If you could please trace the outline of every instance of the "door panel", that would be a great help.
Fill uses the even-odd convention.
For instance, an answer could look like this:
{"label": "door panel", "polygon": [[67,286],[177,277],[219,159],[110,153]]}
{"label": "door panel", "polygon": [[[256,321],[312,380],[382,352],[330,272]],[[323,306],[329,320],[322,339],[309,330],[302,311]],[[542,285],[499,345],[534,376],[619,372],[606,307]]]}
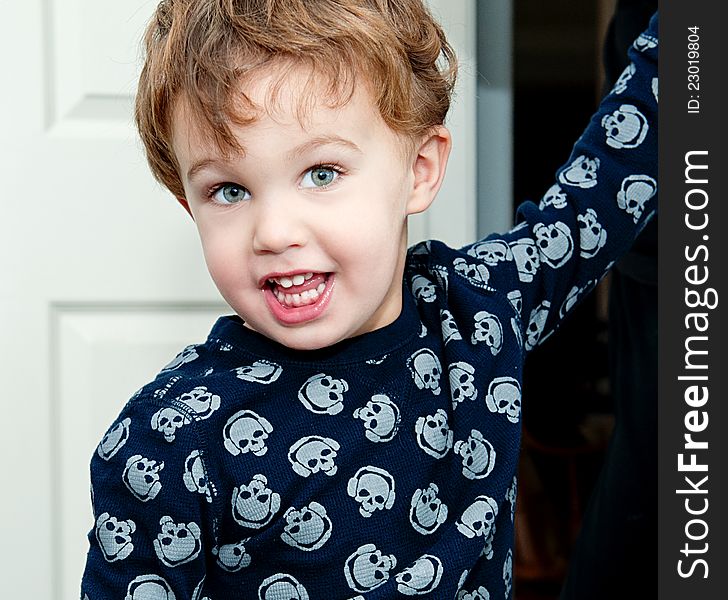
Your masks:
{"label": "door panel", "polygon": [[79,467],[87,464],[103,433],[118,414],[121,403],[130,398],[139,386],[148,381],[191,340],[201,341],[220,312],[220,306],[170,305],[138,306],[128,305],[110,306],[67,304],[53,307],[51,326],[51,361],[53,368],[51,375],[51,409],[54,434],[51,441],[55,482],[52,507],[52,520],[57,523],[57,552],[54,556],[62,598],[74,598],[77,594],[87,548],[86,539],[78,535],[92,526],[88,471]]}

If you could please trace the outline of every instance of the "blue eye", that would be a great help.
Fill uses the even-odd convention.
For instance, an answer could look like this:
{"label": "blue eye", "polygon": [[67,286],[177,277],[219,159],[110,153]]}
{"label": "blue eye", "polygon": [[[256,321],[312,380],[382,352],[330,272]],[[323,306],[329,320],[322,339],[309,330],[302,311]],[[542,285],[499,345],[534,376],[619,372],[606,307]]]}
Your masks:
{"label": "blue eye", "polygon": [[233,204],[241,201],[250,199],[251,196],[249,191],[245,188],[237,184],[227,183],[220,186],[212,195],[213,201],[223,204]]}
{"label": "blue eye", "polygon": [[301,185],[305,188],[312,188],[316,187],[320,188],[324,188],[328,186],[336,180],[340,174],[338,170],[333,167],[319,166],[308,170],[305,174]]}

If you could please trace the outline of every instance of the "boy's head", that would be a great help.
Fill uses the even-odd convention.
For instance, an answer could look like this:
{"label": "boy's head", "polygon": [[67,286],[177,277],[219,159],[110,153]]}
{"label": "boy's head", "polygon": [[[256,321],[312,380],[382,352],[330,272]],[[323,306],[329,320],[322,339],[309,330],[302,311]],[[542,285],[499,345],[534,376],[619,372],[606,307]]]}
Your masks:
{"label": "boy's head", "polygon": [[136,119],[154,175],[177,197],[185,196],[171,143],[173,106],[182,98],[189,104],[193,118],[199,120],[222,150],[235,149],[236,142],[228,127],[230,122],[246,122],[256,115],[239,91],[273,65],[305,65],[313,76],[300,103],[303,112],[323,89],[332,101],[345,102],[356,84],[366,83],[382,118],[391,129],[414,141],[434,127],[444,123],[456,74],[456,58],[442,31],[419,0],[162,0],[147,30],[145,39],[146,59],[140,79],[136,105]]}
{"label": "boy's head", "polygon": [[147,30],[145,63],[137,95],[136,119],[153,173],[195,217],[210,272],[224,297],[252,328],[290,347],[317,348],[386,325],[399,315],[407,215],[424,210],[433,199],[444,173],[450,140],[442,124],[448,109],[456,70],[453,51],[420,0],[163,0]]}

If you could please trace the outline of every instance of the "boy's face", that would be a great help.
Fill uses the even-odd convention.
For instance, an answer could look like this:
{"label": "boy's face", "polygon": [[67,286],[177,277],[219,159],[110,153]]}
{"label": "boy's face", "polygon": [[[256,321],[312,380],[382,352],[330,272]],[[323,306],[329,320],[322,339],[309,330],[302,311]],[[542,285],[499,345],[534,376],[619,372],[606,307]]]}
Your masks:
{"label": "boy's face", "polygon": [[[349,103],[333,108],[324,102],[314,106],[303,120],[298,117],[299,100],[296,94],[306,74],[296,71],[288,79],[274,110],[263,111],[252,124],[232,127],[243,152],[223,156],[188,116],[182,102],[173,115],[174,149],[187,198],[179,200],[187,206],[197,224],[209,272],[224,298],[249,327],[286,346],[299,349],[316,349],[384,326],[396,320],[402,305],[402,279],[406,246],[406,217],[427,208],[439,187],[449,149],[449,134],[442,128],[428,152],[404,152],[402,140],[383,122],[364,85],[358,85]],[[264,106],[273,77],[264,77],[244,90],[259,106]]]}

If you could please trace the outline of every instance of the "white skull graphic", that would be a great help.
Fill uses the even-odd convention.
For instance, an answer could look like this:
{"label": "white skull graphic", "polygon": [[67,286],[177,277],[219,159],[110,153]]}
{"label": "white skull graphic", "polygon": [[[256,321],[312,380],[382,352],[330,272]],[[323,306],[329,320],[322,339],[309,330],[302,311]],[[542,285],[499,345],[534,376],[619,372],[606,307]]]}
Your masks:
{"label": "white skull graphic", "polygon": [[161,531],[153,542],[154,549],[160,561],[167,566],[174,567],[186,563],[195,559],[202,549],[200,527],[194,522],[176,524],[170,516],[163,516],[160,520]]}
{"label": "white skull graphic", "polygon": [[658,44],[658,39],[650,35],[643,32],[638,37],[633,43],[633,47],[638,51],[643,52],[649,49],[656,47]]}
{"label": "white skull graphic", "polygon": [[150,574],[137,577],[129,583],[124,600],[176,600],[176,597],[170,585],[163,578],[153,574]]}
{"label": "white skull graphic", "polygon": [[97,448],[97,453],[99,457],[107,461],[115,455],[121,447],[123,447],[129,437],[129,430],[131,423],[131,418],[125,418],[112,427],[104,436]]}
{"label": "white skull graphic", "polygon": [[601,248],[606,244],[607,232],[598,221],[597,213],[592,208],[588,208],[584,214],[577,216],[579,227],[580,256],[587,259],[594,257]]}
{"label": "white skull graphic", "polygon": [[192,361],[198,358],[198,356],[195,345],[191,345],[186,347],[171,361],[164,367],[162,368],[161,372],[173,370],[184,364]]}
{"label": "white skull graphic", "polygon": [[257,360],[252,365],[240,367],[235,369],[236,375],[239,379],[250,382],[268,385],[276,381],[282,372],[281,366],[273,362],[265,360]]}
{"label": "white skull graphic", "polygon": [[520,417],[521,405],[521,390],[519,382],[515,379],[511,377],[498,377],[490,383],[486,399],[486,405],[491,412],[497,413],[505,415],[510,422],[517,423]]}
{"label": "white skull graphic", "polygon": [[433,283],[437,286],[446,294],[447,294],[448,287],[449,283],[448,278],[448,271],[446,267],[439,265],[433,265],[428,270],[434,279]]}
{"label": "white skull graphic", "polygon": [[462,457],[462,472],[465,477],[472,480],[485,478],[491,473],[494,467],[496,458],[496,453],[491,443],[485,439],[480,431],[472,429],[470,435],[466,441],[457,441],[454,446],[454,452]]}
{"label": "white skull graphic", "polygon": [[482,260],[485,264],[496,267],[499,262],[510,261],[513,257],[510,247],[506,241],[499,239],[481,241],[475,244],[469,249],[467,253],[475,258]]}
{"label": "white skull graphic", "polygon": [[126,520],[120,520],[104,512],[98,518],[96,522],[95,533],[100,548],[104,557],[107,562],[113,562],[127,558],[132,552],[134,548],[130,535],[136,531],[136,525],[134,521],[130,519]]}
{"label": "white skull graphic", "polygon": [[503,567],[503,578],[505,589],[505,594],[507,598],[510,593],[512,585],[513,577],[513,554],[511,549],[509,549],[506,556]]}
{"label": "white skull graphic", "polygon": [[180,395],[177,400],[188,406],[198,419],[206,419],[216,410],[220,407],[220,396],[209,392],[205,386],[198,386],[192,390]]}
{"label": "white skull graphic", "polygon": [[359,469],[353,477],[349,480],[347,488],[348,495],[354,499],[359,505],[359,512],[364,517],[370,517],[378,510],[388,510],[393,507],[396,495],[394,478],[386,470],[371,466],[366,466]]}
{"label": "white skull graphic", "polygon": [[183,481],[186,487],[190,492],[202,494],[208,503],[212,502],[213,491],[210,486],[200,450],[194,450],[188,456],[185,461],[185,469],[183,475]]}
{"label": "white skull graphic", "polygon": [[491,600],[490,595],[487,589],[483,586],[479,586],[476,590],[469,592],[462,590],[458,593],[457,600]]}
{"label": "white skull graphic", "polygon": [[599,158],[590,159],[585,156],[581,155],[573,159],[572,163],[559,173],[558,179],[563,184],[587,189],[597,185],[597,172],[600,165]]}
{"label": "white skull graphic", "polygon": [[438,409],[434,415],[429,415],[421,416],[416,420],[415,429],[417,442],[421,449],[434,458],[439,459],[443,458],[453,446],[453,433],[449,427],[447,413],[442,409]]}
{"label": "white skull graphic", "polygon": [[541,256],[542,261],[554,268],[559,268],[571,258],[573,252],[574,244],[569,227],[564,222],[558,222],[551,224],[547,224],[539,223],[534,226],[533,231],[535,237],[535,241]]}
{"label": "white skull graphic", "polygon": [[458,404],[466,400],[476,400],[478,393],[475,384],[474,376],[475,370],[473,366],[463,360],[449,365],[449,378],[453,408],[456,408]]}
{"label": "white skull graphic", "polygon": [[520,316],[522,312],[522,294],[520,290],[513,290],[506,295],[508,299],[518,315]]}
{"label": "white skull graphic", "polygon": [[617,195],[617,200],[618,206],[632,216],[634,222],[637,223],[643,213],[646,202],[656,194],[657,190],[657,182],[652,178],[646,175],[632,175],[625,178],[622,182],[620,190]]}
{"label": "white skull graphic", "polygon": [[407,365],[411,373],[415,383],[420,390],[429,390],[436,395],[440,395],[440,384],[441,368],[440,363],[436,355],[429,348],[424,348],[414,353],[407,361]]}
{"label": "white skull graphic", "polygon": [[331,535],[332,525],[325,508],[314,500],[300,510],[291,507],[283,514],[286,522],[281,538],[286,544],[304,551],[311,551],[316,550],[323,546]]}
{"label": "white skull graphic", "polygon": [[144,502],[155,498],[162,487],[159,476],[159,472],[164,468],[164,462],[157,463],[157,461],[146,458],[141,455],[134,455],[127,460],[125,468],[122,475],[123,482],[136,498]]}
{"label": "white skull graphic", "polygon": [[151,427],[155,430],[163,434],[166,441],[171,442],[175,440],[177,430],[183,426],[188,424],[192,421],[189,416],[174,408],[169,407],[165,407],[154,413],[151,420]]}
{"label": "white skull graphic", "polygon": [[279,573],[264,580],[258,590],[258,596],[259,600],[309,600],[309,596],[305,587],[301,584],[290,574]]}
{"label": "white skull graphic", "polygon": [[232,511],[233,517],[237,523],[244,527],[258,529],[266,525],[280,509],[280,496],[267,487],[267,478],[261,474],[255,474],[249,484],[242,484],[234,489],[232,497]]}
{"label": "white skull graphic", "polygon": [[644,140],[649,129],[648,122],[646,118],[635,106],[631,105],[623,104],[611,114],[603,117],[601,123],[606,132],[606,141],[608,146],[618,149],[630,149],[639,146]]}
{"label": "white skull graphic", "polygon": [[430,483],[427,488],[416,490],[412,497],[409,516],[411,524],[415,530],[424,535],[428,535],[436,531],[438,527],[446,521],[448,514],[448,507],[438,498],[439,488],[435,483]]}
{"label": "white skull graphic", "polygon": [[474,315],[474,331],[471,337],[471,342],[474,344],[484,341],[494,356],[501,350],[503,343],[503,331],[501,323],[497,316],[486,311],[480,311]]}
{"label": "white skull graphic", "polygon": [[526,332],[526,342],[525,347],[529,351],[536,347],[540,340],[549,314],[550,302],[545,300],[535,308],[531,312]]}
{"label": "white skull graphic", "polygon": [[224,445],[228,452],[234,456],[250,452],[256,456],[264,456],[267,451],[266,441],[273,430],[272,426],[268,420],[254,412],[249,410],[241,410],[229,418],[223,430]]}
{"label": "white skull graphic", "polygon": [[514,521],[516,501],[517,497],[517,478],[518,477],[514,476],[511,485],[507,491],[505,499],[508,500],[511,506],[511,521]]}
{"label": "white skull graphic", "polygon": [[441,561],[437,556],[426,554],[419,558],[409,567],[396,575],[397,589],[401,594],[410,596],[427,594],[434,590],[439,585],[443,572],[443,566]]}
{"label": "white skull graphic", "polygon": [[343,408],[344,393],[349,389],[348,383],[342,379],[337,379],[322,373],[309,377],[298,392],[298,398],[307,409],[316,414],[325,414],[334,415],[339,413]]}
{"label": "white skull graphic", "polygon": [[621,94],[627,89],[628,83],[636,71],[635,63],[630,63],[624,70],[619,77],[615,83],[612,90],[613,94]]}
{"label": "white skull graphic", "polygon": [[462,337],[452,314],[449,310],[444,309],[440,311],[442,335],[445,344],[446,344],[453,340],[462,340]]}
{"label": "white skull graphic", "polygon": [[452,262],[456,273],[474,285],[482,288],[487,287],[490,277],[489,269],[483,263],[469,263],[463,258],[457,258]]}
{"label": "white skull graphic", "polygon": [[224,570],[228,572],[236,572],[250,565],[252,558],[246,551],[245,544],[249,539],[244,539],[237,543],[224,545],[219,547],[214,547],[212,550],[213,555],[217,556],[217,564]]}
{"label": "white skull graphic", "polygon": [[340,446],[338,442],[332,439],[319,436],[308,436],[300,439],[289,448],[288,457],[294,471],[304,477],[321,472],[329,476],[334,476],[338,469],[334,461]]}
{"label": "white skull graphic", "polygon": [[551,206],[557,209],[561,209],[567,207],[567,195],[558,184],[553,184],[547,191],[542,198],[539,204],[539,208],[542,210],[547,207]]}
{"label": "white skull graphic", "polygon": [[434,284],[423,276],[421,275],[415,275],[412,279],[411,286],[412,284],[412,293],[416,299],[429,303],[435,301],[436,297],[436,288]]}
{"label": "white skull graphic", "polygon": [[371,442],[386,442],[391,441],[398,432],[400,420],[400,411],[397,405],[389,399],[389,397],[383,394],[373,395],[364,407],[359,408],[354,411],[353,416],[364,421],[365,435]]}
{"label": "white skull graphic", "polygon": [[494,499],[485,495],[477,497],[473,503],[465,509],[460,519],[456,524],[458,531],[468,538],[472,539],[478,537],[484,538],[486,551],[483,553],[488,559],[492,558],[492,549],[491,545],[495,530],[495,522],[498,512],[498,505]]}
{"label": "white skull graphic", "polygon": [[368,592],[382,585],[388,581],[391,571],[396,567],[397,561],[393,555],[383,555],[374,544],[366,544],[361,546],[347,558],[344,569],[347,582],[351,589],[360,593]]}
{"label": "white skull graphic", "polygon": [[573,286],[560,308],[560,317],[563,319],[568,312],[582,299],[585,294],[591,291],[596,284],[596,280],[589,281],[581,288]]}
{"label": "white skull graphic", "polygon": [[529,238],[523,238],[510,243],[516,265],[519,279],[522,282],[529,283],[533,281],[534,276],[538,270],[540,263],[539,253],[533,240]]}

